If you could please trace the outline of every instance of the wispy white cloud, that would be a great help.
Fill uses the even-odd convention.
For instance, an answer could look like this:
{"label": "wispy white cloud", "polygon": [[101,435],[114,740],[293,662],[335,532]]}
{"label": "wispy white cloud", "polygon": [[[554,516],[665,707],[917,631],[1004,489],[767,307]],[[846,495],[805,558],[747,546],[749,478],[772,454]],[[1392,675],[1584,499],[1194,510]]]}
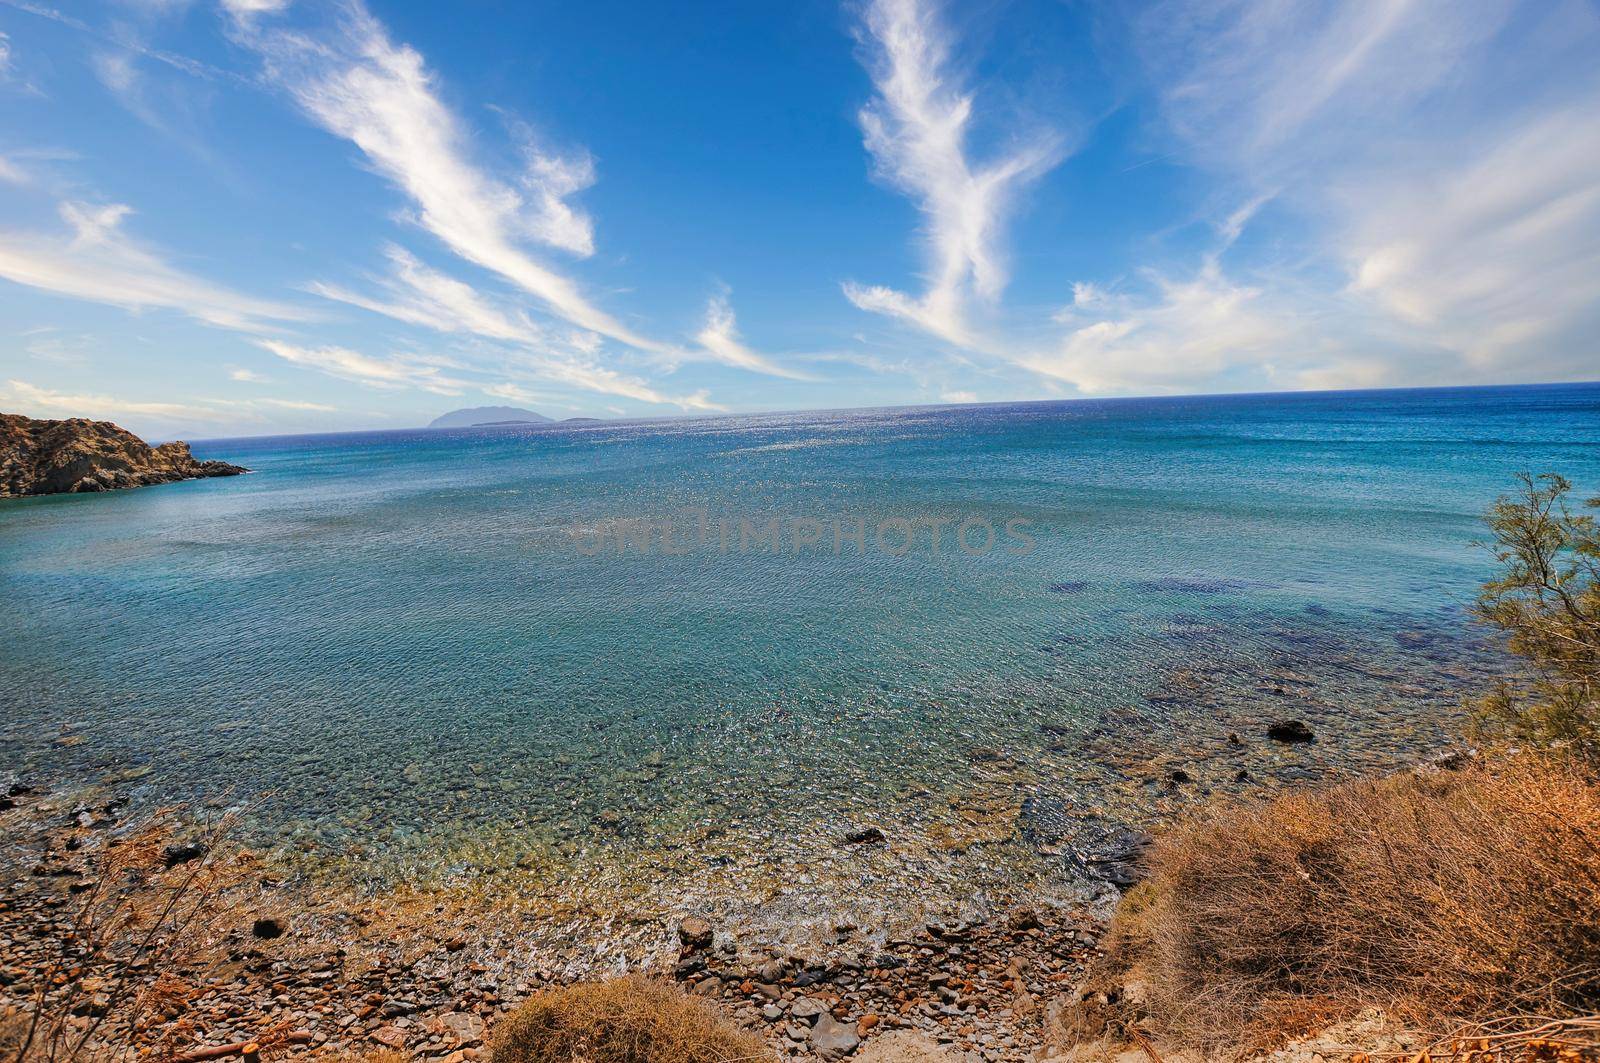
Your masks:
{"label": "wispy white cloud", "polygon": [[646,338],[591,302],[574,281],[535,258],[521,243],[526,238],[581,252],[589,247],[589,228],[565,201],[590,178],[582,165],[537,155],[523,176],[523,192],[477,166],[459,121],[437,96],[434,77],[417,51],[391,41],[384,27],[355,0],[349,2],[330,31],[315,37],[287,29],[268,29],[255,17],[235,20],[235,37],[262,55],[270,79],[283,86],[307,115],[330,132],[357,144],[375,169],[405,193],[417,210],[414,220],[462,258],[503,277],[543,302],[550,312],[575,325],[644,351],[663,351],[666,345]]}
{"label": "wispy white cloud", "polygon": [[82,367],[89,363],[91,354],[102,346],[97,336],[89,333],[70,332],[49,326],[24,331],[20,336],[23,340],[23,348],[32,359],[62,366]]}
{"label": "wispy white cloud", "polygon": [[511,365],[522,370],[532,377],[534,383],[555,382],[588,391],[633,399],[645,403],[676,406],[681,409],[700,411],[721,411],[726,408],[713,402],[704,388],[686,395],[672,395],[663,392],[647,381],[599,363],[594,356],[575,351],[520,352],[512,357]]}
{"label": "wispy white cloud", "polygon": [[541,243],[586,257],[594,254],[594,223],[588,213],[572,203],[571,198],[595,184],[596,172],[593,158],[586,150],[564,155],[544,149],[528,123],[507,114],[506,119],[522,150],[524,169],[517,182],[527,195],[527,206],[523,219],[526,234]]}
{"label": "wispy white cloud", "polygon": [[237,367],[230,370],[229,378],[237,382],[246,383],[267,383],[268,378],[248,368]]}
{"label": "wispy white cloud", "polygon": [[331,405],[293,399],[257,398],[243,400],[214,397],[193,399],[180,402],[152,402],[87,392],[67,391],[42,387],[17,379],[10,379],[0,385],[0,400],[7,408],[46,418],[85,417],[98,420],[133,421],[162,426],[224,425],[241,422],[259,423],[265,420],[263,410],[280,410],[303,413],[337,413],[339,408]]}
{"label": "wispy white cloud", "polygon": [[1003,224],[1020,188],[1049,169],[1060,153],[1054,136],[1023,137],[1015,149],[980,165],[969,159],[967,141],[975,100],[949,69],[950,44],[930,0],[872,0],[865,10],[865,28],[871,39],[873,80],[878,96],[858,116],[879,178],[915,199],[926,220],[929,261],[928,287],[920,297],[886,287],[846,283],[845,295],[861,309],[892,315],[961,347],[978,344],[967,319],[968,296],[996,300],[1007,281],[1001,251]]}
{"label": "wispy white cloud", "polygon": [[0,231],[0,277],[39,289],[134,310],[169,308],[211,325],[247,332],[261,332],[272,322],[308,320],[309,315],[297,307],[242,295],[175,267],[128,235],[122,225],[132,208],[115,204],[98,206],[67,201],[58,206],[67,232]]}
{"label": "wispy white cloud", "polygon": [[[191,76],[207,80],[237,81],[242,83],[246,80],[231,72],[185,55],[149,46],[125,20],[115,20],[103,29],[83,19],[46,4],[25,0],[0,0],[5,5],[33,16],[52,21],[78,32],[101,40],[168,66]],[[157,8],[183,6],[179,4],[148,3],[149,13],[156,13]]]}
{"label": "wispy white cloud", "polygon": [[234,414],[202,403],[146,402],[90,393],[70,393],[36,386],[18,379],[9,379],[0,393],[8,408],[43,417],[87,417],[92,419],[115,420],[130,414],[161,419],[194,422],[219,422],[231,419]]}
{"label": "wispy white cloud", "polygon": [[1086,393],[1188,389],[1217,385],[1231,370],[1294,357],[1291,347],[1301,341],[1291,323],[1263,304],[1263,291],[1226,280],[1213,260],[1187,280],[1153,277],[1154,296],[1113,298],[1090,286],[1079,286],[1073,304],[1057,318],[1070,329],[1054,349],[1022,355],[1018,362],[1031,370],[1071,384]]}
{"label": "wispy white cloud", "polygon": [[271,398],[257,398],[259,399],[243,400],[244,405],[263,406],[295,411],[332,413],[338,411],[338,407],[327,404],[301,400],[291,400]]}
{"label": "wispy white cloud", "polygon": [[[572,199],[595,180],[593,161],[585,152],[554,153],[543,146],[525,122],[506,117],[525,159],[522,171],[507,180],[480,165],[461,123],[439,97],[435,79],[419,52],[391,40],[386,30],[357,0],[351,0],[333,23],[312,32],[267,26],[261,6],[232,7],[234,36],[261,55],[267,72],[319,126],[358,145],[375,170],[401,190],[416,208],[412,219],[458,257],[496,275],[539,300],[544,310],[566,324],[555,329],[495,300],[396,247],[389,248],[391,270],[374,296],[322,281],[311,287],[315,293],[413,325],[499,343],[503,362],[528,379],[693,410],[719,409],[702,390],[679,396],[604,363],[603,340],[615,341],[670,364],[697,354],[645,336],[595,305],[572,279],[535,256],[527,245],[535,243],[585,257],[594,251],[593,221]],[[393,366],[340,348],[295,348],[317,356],[302,363],[378,381]],[[729,312],[726,330],[711,332],[720,349],[705,353],[721,359],[743,358],[747,368],[783,371],[737,341]]]}
{"label": "wispy white cloud", "polygon": [[712,296],[708,303],[704,326],[695,338],[710,358],[724,364],[758,373],[795,380],[815,380],[811,376],[775,363],[769,358],[751,349],[740,340],[734,313],[729,301],[728,294],[724,291]]}
{"label": "wispy white cloud", "polygon": [[1413,129],[1414,107],[1466,72],[1517,7],[1519,0],[1353,0],[1347,3],[1282,3],[1277,0],[1232,0],[1224,4],[1198,0],[1163,0],[1140,10],[1134,40],[1155,76],[1166,116],[1188,159],[1232,170],[1246,170],[1257,180],[1294,182],[1322,163],[1349,164],[1353,146],[1360,155],[1383,147],[1388,134]]}
{"label": "wispy white cloud", "polygon": [[272,339],[257,340],[259,346],[287,362],[367,386],[387,389],[414,388],[442,395],[458,395],[471,386],[470,382],[451,376],[439,363],[405,355],[376,357],[335,345],[309,347]]}
{"label": "wispy white cloud", "polygon": [[[683,397],[665,393],[639,377],[606,366],[600,361],[601,349],[598,335],[580,330],[552,332],[529,320],[526,316],[497,306],[469,285],[425,265],[401,247],[388,247],[392,275],[377,282],[384,292],[381,297],[364,296],[333,285],[319,283],[309,286],[317,294],[441,333],[468,336],[510,346],[498,348],[501,360],[541,379],[595,392],[688,409],[715,408],[702,393]],[[498,368],[484,368],[481,372],[496,372]]]}
{"label": "wispy white cloud", "polygon": [[554,401],[553,397],[547,393],[536,391],[527,386],[505,382],[500,382],[485,385],[479,389],[487,396],[506,400],[527,407],[541,406]]}
{"label": "wispy white cloud", "polygon": [[0,31],[0,91],[35,97],[44,97],[44,93],[39,87],[19,72],[11,39],[7,33]]}
{"label": "wispy white cloud", "polygon": [[397,244],[386,248],[392,275],[379,281],[385,296],[376,298],[355,293],[336,285],[318,282],[307,287],[316,294],[404,322],[446,333],[468,333],[496,340],[533,344],[543,343],[544,332],[526,317],[496,307],[469,285],[430,268]]}
{"label": "wispy white cloud", "polygon": [[190,134],[176,134],[165,117],[149,98],[145,79],[137,64],[137,54],[130,49],[97,52],[91,59],[91,66],[100,82],[120,105],[142,122],[156,130],[177,136],[199,154],[204,154],[204,150]]}
{"label": "wispy white cloud", "polygon": [[593,161],[587,154],[572,158],[530,152],[527,169],[521,181],[535,206],[527,218],[527,232],[540,242],[586,256],[594,252],[593,223],[586,213],[573,207],[568,201],[568,197],[592,185],[595,178]]}
{"label": "wispy white cloud", "polygon": [[221,0],[222,8],[235,19],[246,19],[260,15],[280,13],[289,7],[291,0]]}
{"label": "wispy white cloud", "polygon": [[[1272,197],[1308,231],[1301,258],[1333,283],[1295,278],[1238,302],[1239,362],[1254,361],[1267,379],[1293,359],[1277,348],[1247,354],[1269,303],[1287,324],[1327,310],[1324,345],[1338,350],[1307,353],[1297,378],[1308,382],[1477,381],[1593,376],[1591,335],[1600,324],[1600,173],[1592,163],[1600,149],[1600,13],[1591,5],[1530,0],[1364,0],[1343,4],[1285,4],[1270,0],[1241,0],[1221,6],[1201,0],[1167,0],[1147,10],[1134,27],[1182,158],[1217,177],[1239,197]],[[1227,280],[1213,258],[1191,284],[1247,292],[1256,285]],[[1176,314],[1164,291],[1145,315]],[[1211,343],[1185,344],[1203,367]],[[1175,379],[1203,380],[1168,357]]]}
{"label": "wispy white cloud", "polygon": [[1473,370],[1527,366],[1534,353],[1544,373],[1595,376],[1593,337],[1600,322],[1600,115],[1599,95],[1590,106],[1551,113],[1499,140],[1458,166],[1417,179],[1355,183],[1342,206],[1346,225],[1337,238],[1348,265],[1354,288],[1424,336],[1460,352]]}

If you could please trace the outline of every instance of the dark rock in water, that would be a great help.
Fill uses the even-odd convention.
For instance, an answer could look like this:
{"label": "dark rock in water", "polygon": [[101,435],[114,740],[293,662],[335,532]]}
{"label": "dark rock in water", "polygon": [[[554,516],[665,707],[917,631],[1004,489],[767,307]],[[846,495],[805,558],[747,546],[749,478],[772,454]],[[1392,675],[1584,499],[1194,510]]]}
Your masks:
{"label": "dark rock in water", "polygon": [[1073,845],[1072,859],[1079,871],[1090,878],[1110,883],[1120,889],[1126,890],[1141,881],[1145,874],[1142,864],[1143,858],[1154,840],[1147,832],[1127,827],[1115,827],[1089,833]]}
{"label": "dark rock in water", "polygon": [[698,916],[689,915],[683,918],[679,923],[678,934],[681,941],[686,948],[695,950],[708,948],[713,943],[714,933],[708,921]]}
{"label": "dark rock in water", "polygon": [[170,869],[203,857],[207,851],[206,845],[199,842],[188,842],[169,845],[163,850],[163,861],[165,866]]}
{"label": "dark rock in water", "polygon": [[1267,728],[1267,736],[1273,740],[1285,743],[1309,743],[1315,741],[1315,737],[1309,726],[1302,721],[1295,719],[1287,719],[1272,722]]}
{"label": "dark rock in water", "polygon": [[1026,843],[1037,848],[1056,845],[1069,833],[1070,822],[1067,802],[1059,797],[1047,794],[1030,794],[1025,797],[1019,810],[1017,826],[1019,834]]}
{"label": "dark rock in water", "polygon": [[1219,578],[1191,577],[1165,577],[1138,581],[1135,586],[1144,591],[1162,594],[1217,595],[1246,588],[1247,584],[1242,580]]}
{"label": "dark rock in water", "polygon": [[1446,771],[1457,771],[1467,766],[1476,756],[1476,750],[1453,749],[1442,752],[1423,761],[1423,767]]}
{"label": "dark rock in water", "polygon": [[280,937],[287,932],[290,920],[286,917],[278,915],[263,915],[256,918],[252,925],[252,933],[254,937],[261,939],[272,939]]}
{"label": "dark rock in water", "polygon": [[115,424],[78,418],[63,420],[38,420],[19,415],[0,414],[0,497],[93,492],[245,473],[248,469],[220,461],[195,460],[185,442],[171,442],[153,447]]}
{"label": "dark rock in water", "polygon": [[847,844],[858,844],[881,843],[886,841],[886,837],[883,831],[876,827],[867,827],[847,833],[842,840]]}
{"label": "dark rock in water", "polygon": [[1051,593],[1066,594],[1081,593],[1087,589],[1088,582],[1080,580],[1055,582],[1049,585]]}

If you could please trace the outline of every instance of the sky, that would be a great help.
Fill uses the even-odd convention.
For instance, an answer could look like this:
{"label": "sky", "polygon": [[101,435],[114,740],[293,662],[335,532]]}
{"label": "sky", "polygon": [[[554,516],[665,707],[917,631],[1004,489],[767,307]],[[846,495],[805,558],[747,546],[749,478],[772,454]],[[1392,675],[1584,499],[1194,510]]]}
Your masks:
{"label": "sky", "polygon": [[1600,15],[1596,0],[789,0],[785,3],[324,0],[0,0],[0,410],[112,419],[150,437],[200,437],[416,426],[459,406],[519,405],[553,416],[619,417],[1105,396],[1593,380],[1600,376]]}

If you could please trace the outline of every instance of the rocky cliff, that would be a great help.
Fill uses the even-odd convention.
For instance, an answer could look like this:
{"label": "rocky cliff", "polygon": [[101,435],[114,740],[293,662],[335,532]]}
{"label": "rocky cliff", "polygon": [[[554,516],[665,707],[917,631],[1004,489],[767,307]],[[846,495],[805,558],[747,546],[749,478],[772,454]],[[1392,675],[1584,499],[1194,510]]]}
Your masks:
{"label": "rocky cliff", "polygon": [[0,414],[0,497],[98,491],[149,485],[196,478],[236,475],[249,470],[222,461],[198,461],[184,442],[172,442],[153,447],[116,424],[83,419],[39,420],[16,414]]}

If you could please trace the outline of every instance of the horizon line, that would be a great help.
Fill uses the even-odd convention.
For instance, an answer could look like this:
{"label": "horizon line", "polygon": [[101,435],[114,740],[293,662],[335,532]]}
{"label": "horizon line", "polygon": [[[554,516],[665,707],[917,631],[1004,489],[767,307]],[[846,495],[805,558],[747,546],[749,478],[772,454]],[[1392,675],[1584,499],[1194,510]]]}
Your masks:
{"label": "horizon line", "polygon": [[[225,436],[198,436],[183,441],[197,443],[381,434],[399,432],[456,432],[489,428],[549,430],[563,426],[584,427],[727,420],[738,418],[855,413],[1039,405],[1168,401],[1202,399],[1275,397],[1284,398],[1348,395],[1355,396],[1435,391],[1447,392],[1600,386],[1600,379],[1545,381],[1496,384],[1415,385],[1390,387],[1165,393],[1152,395],[1084,396],[1038,399],[997,400],[966,403],[914,403],[853,407],[784,408],[760,410],[692,413],[637,417],[604,418],[581,415],[570,418],[513,424],[462,426],[433,428],[427,425]],[[571,426],[571,421],[582,421],[580,426]]]}

